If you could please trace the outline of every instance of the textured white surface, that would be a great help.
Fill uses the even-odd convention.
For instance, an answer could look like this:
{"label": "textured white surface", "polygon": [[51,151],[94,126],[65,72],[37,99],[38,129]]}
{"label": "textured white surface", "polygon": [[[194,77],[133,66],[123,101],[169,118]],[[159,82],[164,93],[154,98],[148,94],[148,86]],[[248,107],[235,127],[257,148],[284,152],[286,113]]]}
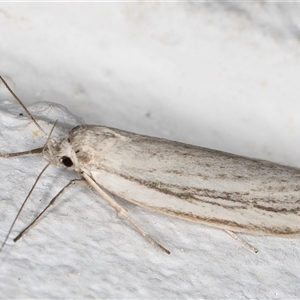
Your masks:
{"label": "textured white surface", "polygon": [[[115,212],[87,187],[78,186],[71,189],[60,199],[57,206],[33,229],[24,238],[14,245],[11,239],[1,255],[1,275],[0,288],[3,298],[27,297],[34,298],[74,298],[78,297],[107,298],[178,298],[209,298],[254,297],[259,294],[269,298],[288,296],[294,297],[300,292],[299,283],[298,263],[300,256],[300,240],[249,236],[244,236],[261,251],[257,254],[251,253],[233,240],[222,231],[149,212],[130,204],[125,204],[131,215],[157,239],[172,251],[171,255],[167,255],[152,246],[130,227],[116,216]],[[1,200],[0,204],[1,220],[1,239],[2,241],[22,201],[45,162],[39,155],[34,155],[1,160]],[[44,141],[33,123],[24,117],[19,116],[20,107],[6,101],[0,106],[1,120],[1,152],[39,147]],[[46,204],[75,174],[52,167],[43,177],[18,221],[12,236],[16,235]],[[42,118],[64,120],[64,124],[76,125],[82,122],[63,110],[56,108],[53,104],[45,103],[29,107],[31,111]],[[58,127],[55,134],[62,134],[65,129]],[[50,126],[41,121],[41,125],[49,130]]]}
{"label": "textured white surface", "polygon": [[[59,102],[88,123],[103,124],[146,134],[160,136],[235,153],[267,159],[299,167],[300,156],[299,85],[300,73],[299,20],[300,4],[233,4],[158,3],[40,4],[2,3],[0,7],[0,71],[23,101],[28,104],[42,100]],[[169,256],[158,251],[123,221],[89,188],[79,186],[67,191],[58,204],[32,231],[15,245],[10,238],[8,245],[0,255],[0,298],[210,298],[296,298],[300,293],[300,240],[268,237],[243,236],[261,251],[253,255],[222,231],[148,212],[129,204],[125,204],[131,215],[159,241],[173,252]],[[16,212],[45,162],[36,155],[9,159],[1,159],[0,238],[3,239]],[[19,151],[36,147],[44,142],[37,133],[35,126],[19,115],[22,110],[17,104],[12,108],[11,96],[1,87],[0,151]],[[12,237],[29,222],[73,175],[53,167],[43,177],[16,225]],[[63,111],[50,117],[68,123],[69,114]],[[40,115],[50,114],[47,108]]]}

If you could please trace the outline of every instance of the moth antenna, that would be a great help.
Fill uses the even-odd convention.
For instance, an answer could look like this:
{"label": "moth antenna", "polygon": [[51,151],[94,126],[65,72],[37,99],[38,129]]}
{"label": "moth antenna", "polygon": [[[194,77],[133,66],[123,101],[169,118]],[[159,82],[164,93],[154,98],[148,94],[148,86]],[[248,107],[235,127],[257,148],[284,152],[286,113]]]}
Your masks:
{"label": "moth antenna", "polygon": [[2,76],[0,76],[0,79],[8,90],[13,96],[21,106],[24,109],[28,115],[39,129],[47,136],[48,135],[38,123],[26,107],[13,91],[6,82]]}
{"label": "moth antenna", "polygon": [[[49,145],[50,140],[51,138],[51,136],[55,127],[57,124],[58,120],[56,120],[52,127],[52,128],[49,134],[46,142],[44,147],[43,148],[42,154],[43,152],[44,154],[44,151],[47,147],[51,155],[53,155],[52,149]],[[50,141],[54,142],[54,140],[52,140]]]}
{"label": "moth antenna", "polygon": [[29,225],[25,228],[14,238],[14,242],[16,242],[26,233],[37,223],[48,209],[55,204],[56,200],[72,185],[80,181],[80,182],[84,180],[80,179],[75,179],[73,180],[72,180],[64,187],[60,190],[57,194],[42,211]]}
{"label": "moth antenna", "polygon": [[1,246],[0,251],[1,252],[6,243],[11,232],[24,206],[29,198],[37,183],[44,172],[48,167],[49,167],[50,163],[48,163],[39,174],[31,189],[28,194],[21,206],[16,216],[13,221],[7,234],[4,240],[4,241]]}
{"label": "moth antenna", "polygon": [[124,208],[113,200],[97,183],[90,178],[86,173],[82,172],[82,176],[98,193],[107,203],[115,209],[117,213],[121,214],[126,220],[136,228],[138,232],[142,235],[152,244],[157,247],[161,250],[170,255],[170,251],[164,247],[151,237],[145,230],[135,223],[131,217],[129,216]]}

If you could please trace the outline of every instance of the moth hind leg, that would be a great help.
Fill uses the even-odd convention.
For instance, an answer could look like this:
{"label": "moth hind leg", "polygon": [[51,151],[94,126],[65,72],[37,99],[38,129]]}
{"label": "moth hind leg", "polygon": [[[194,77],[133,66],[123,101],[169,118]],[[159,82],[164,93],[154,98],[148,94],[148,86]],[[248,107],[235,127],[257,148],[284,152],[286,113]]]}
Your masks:
{"label": "moth hind leg", "polygon": [[258,249],[253,246],[247,242],[247,241],[240,237],[236,234],[233,232],[229,230],[224,229],[224,231],[236,240],[242,244],[247,248],[252,251],[256,253],[258,252]]}

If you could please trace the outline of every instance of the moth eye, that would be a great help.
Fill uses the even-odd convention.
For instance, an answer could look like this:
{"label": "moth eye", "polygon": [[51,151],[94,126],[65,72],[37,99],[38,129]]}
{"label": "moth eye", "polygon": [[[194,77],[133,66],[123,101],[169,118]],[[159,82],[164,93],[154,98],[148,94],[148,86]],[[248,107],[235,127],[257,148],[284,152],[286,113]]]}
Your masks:
{"label": "moth eye", "polygon": [[71,167],[73,164],[72,160],[68,157],[66,156],[64,156],[60,158],[61,163],[65,166],[67,167]]}

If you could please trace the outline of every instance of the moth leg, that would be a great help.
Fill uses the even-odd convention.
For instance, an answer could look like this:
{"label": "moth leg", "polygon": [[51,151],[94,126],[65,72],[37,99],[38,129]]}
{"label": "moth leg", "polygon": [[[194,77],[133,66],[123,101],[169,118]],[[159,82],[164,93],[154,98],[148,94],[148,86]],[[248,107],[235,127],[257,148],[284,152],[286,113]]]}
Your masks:
{"label": "moth leg", "polygon": [[[116,209],[115,208],[116,217],[119,218],[120,218],[120,211]],[[127,212],[127,209],[123,208],[126,212]]]}
{"label": "moth leg", "polygon": [[170,251],[164,247],[156,241],[143,229],[128,215],[125,209],[121,206],[111,197],[101,188],[99,184],[95,182],[92,178],[83,172],[82,171],[81,175],[97,192],[108,204],[116,210],[117,214],[119,214],[123,216],[128,222],[136,228],[139,233],[143,236],[151,243],[155,246],[164,251],[165,253],[170,254]]}
{"label": "moth leg", "polygon": [[75,180],[71,180],[66,186],[61,189],[58,193],[49,203],[37,217],[25,228],[13,239],[14,241],[15,242],[16,242],[26,233],[35,225],[36,225],[39,220],[41,219],[44,214],[50,207],[54,205],[56,201],[67,189],[73,185],[78,183],[79,182],[85,182],[84,180],[80,179],[73,179]]}
{"label": "moth leg", "polygon": [[233,232],[229,230],[224,229],[224,231],[236,240],[241,243],[247,248],[252,251],[256,253],[258,252],[258,249],[253,246],[243,239]]}
{"label": "moth leg", "polygon": [[32,154],[42,153],[43,149],[43,147],[39,148],[38,148],[26,151],[13,153],[0,153],[0,157],[8,158],[13,157],[25,155]]}

